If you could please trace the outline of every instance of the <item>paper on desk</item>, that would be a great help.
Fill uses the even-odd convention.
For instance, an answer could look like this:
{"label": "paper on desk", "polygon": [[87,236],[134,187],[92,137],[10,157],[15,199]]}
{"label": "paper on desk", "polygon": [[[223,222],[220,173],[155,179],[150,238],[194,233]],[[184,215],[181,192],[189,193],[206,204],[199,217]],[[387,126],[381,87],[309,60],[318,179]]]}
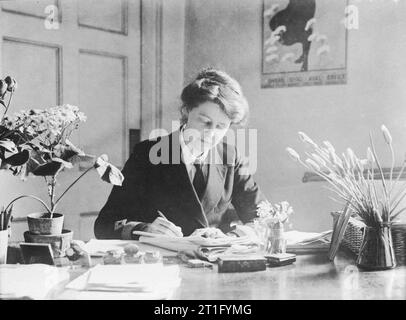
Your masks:
{"label": "paper on desk", "polygon": [[10,264],[0,265],[0,299],[19,299],[23,298],[34,299],[44,299],[52,288],[61,282],[69,279],[69,274],[66,268],[60,268],[43,264],[36,264],[22,265],[18,264],[14,265]]}
{"label": "paper on desk", "polygon": [[163,235],[152,233],[140,231],[133,231],[133,235],[140,235],[139,241],[145,243],[151,244],[165,248],[168,247],[169,250],[176,250],[176,244],[181,248],[186,246],[186,248],[199,246],[212,247],[224,246],[241,245],[252,244],[252,240],[248,237],[224,237],[214,238],[198,236],[193,236],[179,237]]}
{"label": "paper on desk", "polygon": [[331,237],[332,231],[333,230],[329,230],[321,233],[307,232],[302,232],[294,230],[290,231],[286,231],[284,234],[287,241],[287,245],[308,244],[318,241],[325,242],[329,242]]}
{"label": "paper on desk", "polygon": [[140,235],[139,242],[151,245],[173,251],[182,252],[192,257],[206,260],[213,262],[217,260],[217,257],[225,253],[234,254],[244,254],[256,252],[258,248],[258,244],[249,237],[231,237],[211,238],[207,238],[200,236],[176,237],[146,233],[144,232],[133,232]]}
{"label": "paper on desk", "polygon": [[70,283],[65,288],[70,289],[83,291],[78,298],[97,299],[161,299],[168,298],[180,284],[181,280],[179,276],[179,265],[167,266],[159,263],[157,264],[117,265],[98,265],[93,268]]}
{"label": "paper on desk", "polygon": [[320,233],[308,232],[291,231],[285,232],[285,236],[287,240],[287,246],[286,250],[291,253],[302,254],[314,253],[327,252],[330,246],[332,230],[331,230]]}

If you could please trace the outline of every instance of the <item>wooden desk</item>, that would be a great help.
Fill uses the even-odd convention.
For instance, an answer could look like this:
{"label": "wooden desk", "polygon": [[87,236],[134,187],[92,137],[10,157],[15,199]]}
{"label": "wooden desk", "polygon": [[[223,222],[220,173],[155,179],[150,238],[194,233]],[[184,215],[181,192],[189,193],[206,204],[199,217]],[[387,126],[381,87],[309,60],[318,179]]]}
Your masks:
{"label": "wooden desk", "polygon": [[[219,273],[214,269],[193,269],[182,265],[180,274],[182,279],[181,285],[174,294],[173,299],[188,300],[192,299],[213,300],[238,300],[242,299],[251,300],[294,299],[406,299],[406,266],[401,267],[391,270],[375,272],[359,272],[350,256],[344,252],[339,252],[334,263],[329,262],[325,254],[297,255],[297,261],[292,265],[275,268],[269,268],[265,271],[246,273]],[[64,289],[65,283],[56,288],[49,296],[50,299],[75,299],[77,292]],[[70,270],[72,280],[87,270],[85,269]],[[149,250],[153,247],[140,244],[141,250]],[[174,255],[174,253],[166,250],[162,250],[163,255]]]}

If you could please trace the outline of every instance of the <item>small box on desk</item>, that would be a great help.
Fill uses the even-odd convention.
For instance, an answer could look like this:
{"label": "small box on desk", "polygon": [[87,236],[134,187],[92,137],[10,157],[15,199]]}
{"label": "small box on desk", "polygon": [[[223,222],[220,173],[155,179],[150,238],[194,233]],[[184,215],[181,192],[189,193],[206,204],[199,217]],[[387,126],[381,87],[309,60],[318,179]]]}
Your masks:
{"label": "small box on desk", "polygon": [[282,266],[291,264],[296,261],[296,256],[295,254],[285,253],[281,253],[279,254],[274,254],[266,255],[265,257],[267,260],[269,266],[272,267]]}
{"label": "small box on desk", "polygon": [[266,259],[260,256],[250,256],[246,257],[238,256],[239,257],[231,256],[224,256],[218,259],[218,273],[237,272],[246,272],[261,271],[266,270]]}

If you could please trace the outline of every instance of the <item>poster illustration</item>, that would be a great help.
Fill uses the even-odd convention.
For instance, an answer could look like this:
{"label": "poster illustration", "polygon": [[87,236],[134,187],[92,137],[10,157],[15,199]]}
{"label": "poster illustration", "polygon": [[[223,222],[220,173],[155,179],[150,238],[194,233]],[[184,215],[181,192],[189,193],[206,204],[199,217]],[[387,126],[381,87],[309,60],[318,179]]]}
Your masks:
{"label": "poster illustration", "polygon": [[347,30],[345,23],[347,0],[264,0],[263,15],[262,77],[261,82],[262,88],[273,88],[337,84],[346,84],[347,80],[346,68],[347,64]]}

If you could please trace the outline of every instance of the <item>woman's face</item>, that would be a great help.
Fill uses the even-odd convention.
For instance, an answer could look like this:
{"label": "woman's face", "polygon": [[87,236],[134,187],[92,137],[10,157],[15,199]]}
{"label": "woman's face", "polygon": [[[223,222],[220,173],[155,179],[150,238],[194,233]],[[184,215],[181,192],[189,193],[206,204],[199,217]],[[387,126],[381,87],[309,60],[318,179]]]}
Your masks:
{"label": "woman's face", "polygon": [[188,119],[185,127],[184,136],[185,143],[194,150],[204,152],[216,145],[225,135],[230,126],[231,122],[226,113],[222,110],[218,104],[211,102],[204,102],[190,111],[187,115]]}

